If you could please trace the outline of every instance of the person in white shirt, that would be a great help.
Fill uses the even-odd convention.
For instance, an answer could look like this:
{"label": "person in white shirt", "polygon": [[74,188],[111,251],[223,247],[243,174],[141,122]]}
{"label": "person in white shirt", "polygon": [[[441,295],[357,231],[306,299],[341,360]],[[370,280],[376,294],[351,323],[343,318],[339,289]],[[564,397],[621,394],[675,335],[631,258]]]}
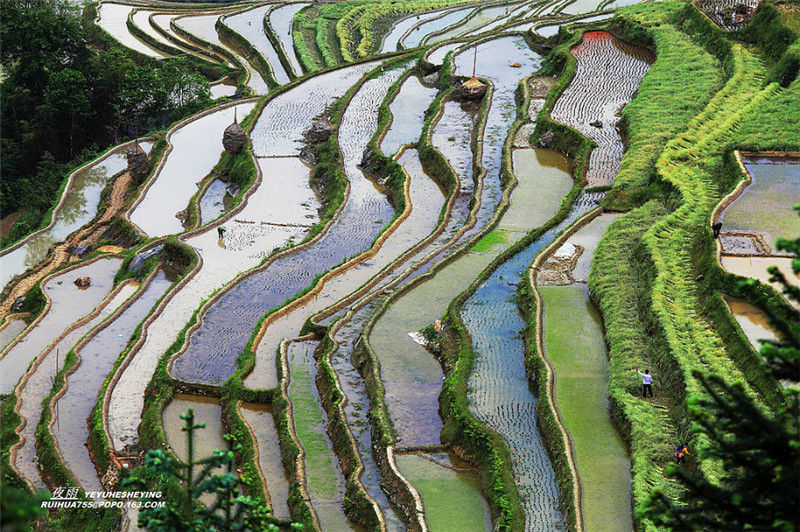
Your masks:
{"label": "person in white shirt", "polygon": [[642,386],[643,393],[643,397],[646,398],[649,391],[650,397],[653,397],[652,386],[652,377],[649,373],[649,369],[646,369],[643,374],[637,367],[637,371],[643,380]]}

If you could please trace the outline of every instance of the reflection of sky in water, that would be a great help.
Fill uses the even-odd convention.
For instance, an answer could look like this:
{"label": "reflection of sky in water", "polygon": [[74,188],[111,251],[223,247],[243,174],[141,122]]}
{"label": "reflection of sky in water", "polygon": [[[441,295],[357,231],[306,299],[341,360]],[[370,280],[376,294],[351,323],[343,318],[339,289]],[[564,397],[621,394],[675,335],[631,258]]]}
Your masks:
{"label": "reflection of sky in water", "polygon": [[800,232],[800,218],[792,208],[800,196],[800,159],[759,158],[745,160],[746,167],[754,182],[722,212],[723,230],[753,231],[761,234],[769,246],[774,250],[777,239],[783,237],[792,237]]}
{"label": "reflection of sky in water", "polygon": [[[70,234],[87,223],[96,215],[101,193],[109,179],[127,167],[127,161],[124,151],[111,155],[102,161],[75,175],[71,186],[67,192],[65,200],[61,208],[55,215],[55,224],[49,229],[32,237],[27,243],[0,258],[0,285],[4,286],[16,275],[37,264],[46,257],[47,251],[51,246],[66,239]],[[141,142],[141,147],[148,152],[153,143]]]}
{"label": "reflection of sky in water", "polygon": [[441,17],[422,24],[418,27],[411,31],[409,35],[402,43],[407,49],[419,46],[421,41],[429,34],[437,32],[459,21],[472,11],[471,7],[454,11]]}
{"label": "reflection of sky in water", "polygon": [[[502,190],[500,175],[503,145],[511,125],[515,120],[517,111],[515,93],[520,80],[534,72],[540,63],[540,57],[530,49],[524,39],[518,36],[508,36],[487,41],[478,45],[476,56],[473,47],[468,48],[455,56],[456,74],[467,77],[472,74],[474,60],[476,76],[490,79],[494,86],[490,108],[487,114],[481,162],[486,171],[478,216],[478,222],[467,234],[472,235],[477,233],[490,218],[500,201]],[[512,67],[512,63],[521,63],[520,67]]]}

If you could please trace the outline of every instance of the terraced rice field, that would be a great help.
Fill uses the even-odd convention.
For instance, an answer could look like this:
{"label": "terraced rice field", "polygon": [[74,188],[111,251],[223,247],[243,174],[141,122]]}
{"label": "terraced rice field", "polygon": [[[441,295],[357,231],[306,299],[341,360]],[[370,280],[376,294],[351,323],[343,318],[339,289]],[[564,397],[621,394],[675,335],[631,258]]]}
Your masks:
{"label": "terraced rice field", "polygon": [[630,483],[630,464],[625,446],[612,423],[607,407],[608,358],[600,315],[589,299],[588,289],[585,285],[597,243],[617,215],[600,215],[574,233],[553,253],[562,263],[555,268],[565,268],[565,277],[548,276],[550,262],[546,262],[538,274],[536,283],[543,302],[543,352],[552,365],[555,375],[555,395],[564,425],[574,446],[576,466],[581,483],[582,508],[587,530],[630,530],[633,526],[628,491]]}
{"label": "terraced rice field", "polygon": [[151,309],[172,284],[163,271],[159,271],[156,275],[140,288],[140,293],[134,302],[120,314],[115,316],[98,332],[93,332],[89,341],[82,341],[80,346],[74,350],[81,357],[76,368],[67,378],[67,392],[56,400],[54,407],[60,412],[69,412],[71,422],[62,424],[58,417],[50,428],[65,462],[85,490],[98,491],[102,488],[93,463],[86,445],[86,426],[80,421],[88,419],[104,380],[111,371],[117,358],[121,355],[136,326],[144,319]]}
{"label": "terraced rice field", "polygon": [[251,43],[267,62],[274,78],[280,85],[288,82],[290,78],[280,61],[278,53],[272,44],[267,38],[263,27],[264,19],[271,7],[267,5],[227,16],[223,19],[225,24],[238,33]]}
{"label": "terraced rice field", "polygon": [[794,234],[800,227],[800,220],[791,209],[800,195],[800,162],[796,158],[745,158],[745,166],[753,181],[732,204],[723,211],[721,219],[725,231],[757,233],[768,247],[766,254],[775,253],[775,242],[781,236]]}
{"label": "terraced rice field", "polygon": [[[168,56],[144,43],[142,34],[225,73],[212,86],[206,109],[158,133],[149,181],[129,186],[124,144],[73,173],[48,227],[0,254],[5,299],[0,324],[0,393],[6,413],[3,456],[6,478],[26,489],[56,489],[55,478],[72,477],[84,492],[120,487],[117,474],[142,475],[142,458],[151,446],[188,457],[181,415],[190,408],[206,427],[195,432],[194,457],[229,448],[228,432],[241,443],[232,472],[243,480],[242,490],[288,529],[291,520],[319,531],[625,530],[658,528],[635,511],[654,485],[678,502],[684,493],[663,477],[673,438],[689,437],[691,449],[711,449],[708,437],[690,434],[685,406],[703,393],[689,376],[694,365],[731,375],[771,413],[768,377],[731,359],[721,338],[743,332],[756,349],[758,338],[777,339],[761,309],[724,292],[729,315],[719,323],[704,310],[729,283],[733,272],[769,284],[766,266],[775,264],[799,287],[790,256],[775,253],[776,237],[797,235],[800,225],[790,206],[800,194],[797,159],[756,153],[797,145],[774,138],[766,145],[737,137],[743,117],[795,89],[774,84],[757,44],[720,46],[713,66],[693,57],[705,11],[722,28],[733,29],[726,2],[654,3],[619,9],[617,30],[650,35],[644,48],[612,37],[601,23],[629,0],[602,4],[597,0],[476,4],[433,0],[394,5],[388,2],[282,3],[153,6],[102,2],[96,23],[122,45],[159,60]],[[719,83],[681,124],[652,124],[640,108],[657,100],[671,120],[688,113],[664,75],[676,59],[665,41],[680,33],[681,57],[703,81],[703,69],[716,69]],[[631,339],[642,330],[660,351],[656,400],[639,402],[641,380],[630,370],[652,354]],[[731,152],[737,144],[755,150],[742,161],[754,182],[731,202]],[[247,150],[224,156],[221,137],[234,118],[246,126]],[[725,204],[718,265],[709,247],[711,209]],[[624,161],[657,151],[639,171],[642,182],[616,177]],[[474,75],[488,87],[484,97],[461,93],[459,84]],[[716,482],[721,469],[702,455],[692,469]],[[138,530],[133,510],[107,516],[125,530]],[[567,41],[570,57],[564,65],[541,54]],[[625,323],[623,301],[647,313]],[[646,227],[633,227],[641,208],[653,213]],[[130,268],[155,252],[140,274]],[[387,55],[360,58],[365,47]],[[88,289],[73,284],[78,277],[90,277]],[[87,244],[88,261],[72,251]]]}
{"label": "terraced rice field", "polygon": [[586,32],[580,45],[571,50],[577,61],[577,67],[573,81],[556,104],[551,114],[553,119],[575,128],[599,145],[592,151],[586,178],[590,187],[610,185],[618,172],[623,150],[622,139],[616,129],[618,113],[626,103],[630,101],[653,59],[648,51],[621,42],[606,32]]}
{"label": "terraced rice field", "polygon": [[169,137],[169,141],[172,147],[159,171],[148,183],[146,192],[134,207],[129,217],[132,222],[149,236],[155,237],[181,233],[185,230],[177,214],[188,207],[189,201],[198,189],[197,183],[203,181],[218,161],[222,151],[219,141],[225,128],[233,122],[234,115],[243,119],[255,107],[255,101],[225,108],[219,111],[209,114],[175,129]]}
{"label": "terraced rice field", "polygon": [[[0,257],[0,283],[7,284],[13,276],[19,274],[41,262],[47,255],[47,250],[93,219],[98,213],[101,193],[110,179],[126,169],[125,146],[112,150],[99,159],[90,163],[73,173],[71,180],[64,193],[61,202],[52,215],[52,224],[47,229],[36,233],[11,248],[4,250]],[[152,142],[142,142],[138,144],[148,153],[152,146]]]}
{"label": "terraced rice field", "polygon": [[159,59],[169,56],[168,55],[136,38],[125,25],[129,15],[134,8],[129,5],[109,3],[102,3],[97,10],[98,14],[98,19],[97,24],[115,39],[127,47],[145,55]]}

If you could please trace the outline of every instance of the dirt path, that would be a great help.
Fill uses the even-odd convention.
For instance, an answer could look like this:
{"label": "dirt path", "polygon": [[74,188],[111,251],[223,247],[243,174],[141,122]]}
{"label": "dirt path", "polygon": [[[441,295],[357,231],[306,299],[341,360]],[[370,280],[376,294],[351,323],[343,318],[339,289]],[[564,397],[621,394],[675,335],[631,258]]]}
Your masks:
{"label": "dirt path", "polygon": [[123,207],[125,195],[131,180],[131,175],[127,172],[114,181],[108,205],[100,218],[87,227],[72,234],[62,243],[55,246],[52,254],[32,271],[21,276],[13,286],[11,291],[6,299],[0,303],[0,322],[11,312],[11,307],[16,298],[26,294],[34,285],[46,276],[71,259],[68,249],[95,243],[106,230],[97,226],[112,219]]}

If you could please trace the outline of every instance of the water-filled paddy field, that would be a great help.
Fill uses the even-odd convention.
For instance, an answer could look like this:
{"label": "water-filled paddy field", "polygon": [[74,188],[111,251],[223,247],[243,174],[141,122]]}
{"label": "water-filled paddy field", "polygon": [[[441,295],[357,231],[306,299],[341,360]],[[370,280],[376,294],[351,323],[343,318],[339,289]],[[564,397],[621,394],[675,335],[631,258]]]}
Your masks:
{"label": "water-filled paddy field", "polygon": [[742,231],[759,233],[772,252],[776,251],[774,246],[777,239],[790,237],[800,231],[800,218],[792,211],[792,207],[800,196],[800,160],[790,158],[753,157],[745,159],[745,165],[753,181],[732,204],[724,210],[721,220],[725,231]]}
{"label": "water-filled paddy field", "polygon": [[171,282],[163,271],[159,271],[146,287],[140,288],[141,293],[133,303],[100,331],[92,336],[91,340],[76,351],[81,360],[75,371],[67,377],[67,392],[57,400],[55,407],[61,412],[69,412],[71,422],[61,424],[58,419],[51,428],[66,464],[76,476],[85,490],[99,491],[101,487],[93,462],[85,445],[87,429],[85,424],[79,421],[88,419],[104,380],[113,367],[114,363],[125,347],[136,326],[144,319],[156,302],[170,286]]}
{"label": "water-filled paddy field", "polygon": [[263,25],[264,17],[272,6],[266,5],[224,17],[224,23],[241,35],[254,46],[267,62],[276,81],[280,84],[286,84],[290,78],[280,61],[278,53],[266,36]]}
{"label": "water-filled paddy field", "polygon": [[[693,351],[667,330],[678,315],[688,328],[739,327],[756,350],[760,339],[777,339],[763,311],[729,292],[723,298],[731,315],[720,324],[670,296],[684,290],[718,306],[720,272],[699,271],[719,241],[721,268],[769,284],[767,265],[777,265],[796,286],[800,279],[774,247],[775,238],[797,236],[800,224],[790,205],[800,194],[797,160],[768,150],[798,150],[785,123],[752,133],[752,116],[794,116],[790,103],[770,112],[774,98],[789,99],[797,82],[775,83],[778,67],[760,63],[761,44],[721,46],[713,60],[695,34],[722,9],[708,4],[609,2],[620,39],[605,31],[600,0],[476,4],[448,1],[421,2],[419,13],[384,2],[284,3],[156,7],[102,2],[96,23],[123,46],[166,64],[171,60],[136,36],[184,51],[192,71],[209,82],[212,100],[141,144],[151,155],[148,183],[127,183],[124,144],[71,175],[48,227],[0,254],[0,278],[11,295],[1,305],[24,313],[0,317],[0,393],[22,420],[2,454],[23,485],[47,489],[65,469],[88,491],[112,487],[118,458],[139,474],[144,440],[186,458],[182,414],[190,407],[206,427],[195,432],[195,457],[228,447],[229,430],[245,443],[232,472],[263,489],[251,491],[284,524],[300,520],[308,530],[626,530],[656,526],[635,511],[655,485],[676,502],[684,495],[663,477],[674,437],[688,437],[691,449],[708,449],[706,441],[690,432],[686,409],[699,393],[684,366]],[[721,367],[758,392],[764,412],[777,412],[763,369],[738,368],[719,341],[702,361],[707,372]],[[640,380],[627,366],[652,354],[633,337],[643,329],[665,357],[657,368],[657,399],[639,406]],[[708,239],[710,211],[736,182],[731,146],[747,146],[742,164],[754,181],[724,208],[720,241]],[[246,123],[249,149],[237,157],[223,156],[222,130],[257,110]],[[636,217],[616,214],[645,208],[688,216],[640,228]],[[680,55],[698,84],[677,89],[663,78]],[[148,249],[161,249],[161,265],[137,279],[126,263],[139,264]],[[677,162],[665,145],[686,130],[698,137]],[[737,81],[736,112],[726,113],[732,99],[712,98],[724,78]],[[599,263],[611,278],[611,293],[589,292]],[[458,85],[473,74],[488,87],[484,96],[468,94]],[[684,262],[673,264],[654,241],[689,251]],[[691,468],[713,478],[718,469],[698,451]],[[574,67],[548,52],[569,39]],[[164,433],[140,435],[142,418],[163,422]],[[74,248],[87,243],[86,253],[115,253],[81,263]],[[63,386],[41,409],[67,363]],[[73,285],[77,277],[91,277],[88,289]],[[591,149],[587,157],[576,148],[581,137]],[[56,464],[37,455],[54,448]],[[725,20],[714,39],[729,39]],[[570,130],[537,116],[543,110]],[[108,437],[110,456],[96,445]],[[649,312],[639,323],[631,308]],[[40,278],[43,301],[31,288]],[[664,317],[664,300],[676,311]]]}
{"label": "water-filled paddy field", "polygon": [[[60,208],[56,209],[53,215],[52,226],[35,234],[10,250],[5,250],[0,257],[0,284],[5,285],[12,277],[41,262],[46,256],[50,247],[63,240],[77,229],[92,220],[98,212],[101,194],[110,179],[127,168],[124,146],[113,150],[96,161],[88,164],[75,172],[63,198]],[[138,144],[148,153],[152,146],[152,142],[142,142]]]}
{"label": "water-filled paddy field", "polygon": [[133,10],[133,6],[120,4],[108,3],[101,3],[97,11],[99,19],[97,24],[125,46],[142,54],[159,59],[168,55],[165,53],[147,44],[131,34],[126,24],[129,14]]}
{"label": "water-filled paddy field", "polygon": [[201,181],[210,173],[223,151],[220,140],[226,127],[233,122],[235,115],[240,121],[255,107],[255,101],[225,108],[202,117],[175,130],[169,139],[172,148],[159,172],[150,182],[144,197],[134,208],[130,216],[130,220],[150,236],[162,236],[184,232],[184,228],[176,214],[188,207],[190,198],[198,191],[197,183]]}
{"label": "water-filled paddy field", "polygon": [[[27,329],[26,333],[4,350],[0,359],[0,373],[2,373],[2,387],[0,393],[7,394],[11,392],[19,379],[26,371],[29,363],[67,328],[82,317],[89,314],[109,293],[113,287],[113,278],[121,262],[121,259],[100,259],[57,275],[52,276],[43,283],[43,291],[51,303],[49,309],[39,322]],[[92,285],[84,290],[73,283],[80,277],[91,277]],[[76,314],[75,309],[80,309]]]}

